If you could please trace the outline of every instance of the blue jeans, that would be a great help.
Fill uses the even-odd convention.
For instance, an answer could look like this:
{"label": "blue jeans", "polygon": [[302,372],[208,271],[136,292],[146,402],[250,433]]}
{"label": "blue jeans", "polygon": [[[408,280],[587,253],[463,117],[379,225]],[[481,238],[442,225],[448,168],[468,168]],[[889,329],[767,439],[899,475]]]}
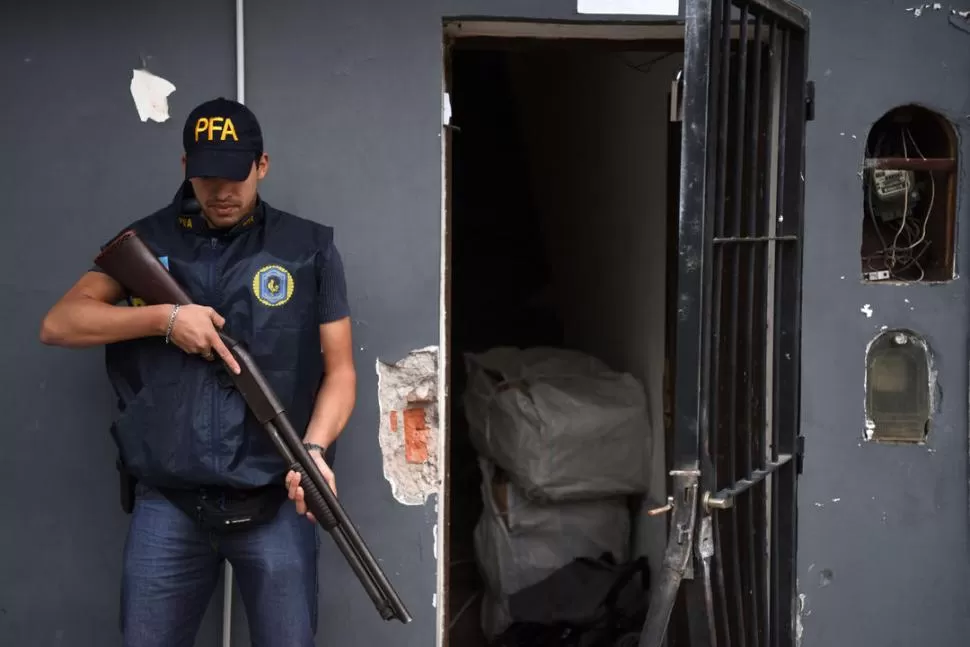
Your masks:
{"label": "blue jeans", "polygon": [[248,620],[253,647],[313,647],[317,623],[317,562],[319,539],[315,524],[296,513],[294,504],[286,499],[273,521],[254,528],[218,536],[203,530],[183,512],[158,493],[139,487],[125,548],[122,587],[121,626],[125,647],[191,647],[218,580],[223,558],[232,564]]}

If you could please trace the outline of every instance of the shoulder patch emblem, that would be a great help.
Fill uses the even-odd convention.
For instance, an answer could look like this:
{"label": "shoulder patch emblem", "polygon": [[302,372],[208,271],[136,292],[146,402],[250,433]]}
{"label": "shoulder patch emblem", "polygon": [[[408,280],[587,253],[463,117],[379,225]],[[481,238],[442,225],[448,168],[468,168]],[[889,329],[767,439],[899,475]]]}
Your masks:
{"label": "shoulder patch emblem", "polygon": [[268,265],[259,269],[253,277],[252,288],[254,294],[261,304],[271,307],[278,307],[288,302],[294,291],[294,282],[292,276],[284,267],[277,265]]}

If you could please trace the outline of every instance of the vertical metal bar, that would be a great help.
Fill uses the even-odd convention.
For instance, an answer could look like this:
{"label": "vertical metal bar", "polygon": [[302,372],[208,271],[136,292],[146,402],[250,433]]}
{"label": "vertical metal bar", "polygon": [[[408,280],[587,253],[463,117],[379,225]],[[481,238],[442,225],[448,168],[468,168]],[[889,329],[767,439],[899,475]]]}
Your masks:
{"label": "vertical metal bar", "polygon": [[[712,111],[715,116],[716,134],[710,141],[714,142],[717,157],[712,169],[716,196],[712,208],[712,238],[725,235],[727,179],[727,159],[731,77],[730,70],[731,38],[731,0],[718,0],[715,9],[716,14],[713,24],[718,33],[717,47],[712,47],[710,64],[716,81],[712,86]],[[724,381],[720,379],[722,338],[721,330],[724,268],[723,245],[711,247],[709,258],[714,265],[711,307],[707,312],[712,324],[709,338],[712,349],[706,370],[716,386],[711,392],[709,433],[710,437],[710,459],[712,466],[706,479],[702,477],[704,491],[714,492],[723,484],[721,466],[722,390]],[[715,542],[714,575],[717,586],[717,609],[721,618],[714,639],[726,647],[736,644],[731,633],[728,590],[724,557],[724,534],[721,524],[721,514],[714,514],[713,521]]]}
{"label": "vertical metal bar", "polygon": [[[711,238],[725,236],[726,232],[725,220],[726,216],[728,131],[730,110],[729,93],[731,84],[730,63],[731,37],[730,30],[730,0],[716,0],[719,6],[721,25],[718,47],[712,49],[711,67],[718,69],[712,85],[716,90],[713,94],[717,99],[712,109],[715,119],[717,134],[714,140],[717,159],[715,167],[715,199],[710,208],[712,212]],[[710,246],[714,268],[713,294],[709,314],[711,320],[710,349],[704,368],[709,379],[719,386],[717,378],[721,367],[720,363],[722,306],[722,279],[724,270],[723,245]],[[710,408],[710,425],[709,429],[711,457],[717,464],[722,451],[720,433],[722,400],[719,387],[711,391]],[[725,484],[721,475],[715,469],[714,480],[709,491],[715,491]]]}
{"label": "vertical metal bar", "polygon": [[[718,384],[711,366],[716,364],[717,319],[711,320],[711,311],[720,300],[719,288],[713,278],[719,270],[717,251],[710,242],[722,228],[723,215],[719,201],[708,201],[705,213],[707,235],[704,241],[704,253],[707,266],[715,265],[715,270],[705,277],[710,283],[704,287],[710,292],[704,319],[709,326],[705,332],[700,360],[706,398],[702,405],[701,443],[700,447],[701,491],[713,491],[716,487],[717,471],[714,461],[717,451],[718,436],[716,408],[717,392],[712,392],[711,384]],[[696,647],[715,647],[718,643],[717,603],[724,597],[716,594],[717,584],[724,574],[711,568],[720,564],[720,559],[715,557],[720,548],[715,539],[717,534],[716,519],[708,512],[699,521],[695,563],[700,569],[685,590],[690,632],[690,644]],[[721,131],[722,91],[725,80],[721,67],[723,31],[720,27],[724,18],[725,0],[714,0],[710,7],[711,15],[708,57],[710,80],[708,91],[709,109],[707,182],[714,192],[723,192],[722,179],[715,161],[719,158],[721,149],[717,135]]]}
{"label": "vertical metal bar", "polygon": [[[777,219],[784,219],[784,196],[788,169],[786,164],[788,112],[785,102],[788,97],[789,69],[788,59],[789,33],[788,28],[780,31],[781,41],[778,52],[781,68],[780,95],[782,100],[779,113],[778,167],[777,184],[778,188],[777,203],[778,217],[772,225],[773,230],[777,229]],[[784,622],[780,572],[781,564],[779,522],[782,513],[781,498],[782,492],[773,476],[772,517],[772,533],[771,566],[772,580],[771,603],[772,607],[771,622],[773,633],[771,644],[780,644],[780,630]],[[771,358],[773,368],[772,401],[780,407],[780,362],[780,335],[778,331],[777,321],[784,316],[783,307],[782,283],[778,279],[778,269],[784,262],[784,246],[775,245],[775,260],[771,285],[774,289],[774,302],[778,310],[775,320]],[[782,418],[776,411],[772,421],[772,459],[776,459],[780,451]]]}
{"label": "vertical metal bar", "polygon": [[[748,34],[748,5],[742,0],[740,7],[738,50],[736,54],[736,67],[737,77],[732,84],[736,90],[735,99],[735,110],[734,114],[735,124],[734,161],[733,159],[734,173],[732,192],[732,197],[734,236],[740,238],[742,234],[743,181],[745,168],[745,136],[747,92]],[[733,358],[732,365],[733,369],[736,358]],[[736,268],[735,274],[739,273]]]}
{"label": "vertical metal bar", "polygon": [[[765,244],[749,245],[747,273],[747,293],[749,297],[746,334],[748,341],[745,370],[745,420],[749,444],[746,454],[746,469],[748,473],[766,466],[760,438],[757,409],[764,389],[761,373],[755,360],[757,353],[765,354],[762,326],[755,326],[755,321],[764,322],[763,314],[759,307],[763,301],[762,294],[764,287],[756,291],[756,276],[759,266],[758,259],[763,256]],[[748,207],[746,235],[758,238],[758,217],[759,211],[758,188],[763,179],[760,154],[763,129],[761,109],[764,98],[761,91],[764,16],[759,12],[755,18],[753,41],[755,49],[751,67],[752,84],[750,97],[751,115],[748,136]],[[764,541],[766,486],[762,485],[753,489],[749,500],[752,522],[749,550],[753,626],[758,628],[754,637],[766,642],[766,577]]]}
{"label": "vertical metal bar", "polygon": [[708,426],[707,406],[709,382],[702,362],[707,352],[710,330],[707,314],[710,310],[710,235],[708,213],[709,165],[707,148],[711,133],[711,115],[710,106],[711,0],[687,0],[685,8],[684,115],[683,121],[678,234],[678,325],[676,333],[675,418],[671,472],[675,504],[662,569],[653,588],[639,647],[662,647],[675,601],[692,555],[693,535],[695,531],[700,473],[700,441]]}
{"label": "vertical metal bar", "polygon": [[[781,40],[778,53],[781,68],[780,95],[782,100],[778,116],[779,122],[777,198],[777,219],[772,225],[773,236],[780,232],[779,224],[785,220],[785,195],[787,176],[789,171],[787,161],[788,139],[787,135],[789,111],[785,105],[788,97],[790,78],[789,54],[790,32],[786,28],[780,31]],[[775,292],[775,305],[781,307],[783,303],[780,292],[781,285],[778,279],[778,268],[783,262],[783,246],[776,244],[776,256],[775,271],[772,282]],[[774,340],[773,358],[775,367],[774,376],[774,403],[780,405],[778,388],[780,379],[778,358],[780,339],[780,335],[776,334]],[[781,429],[778,416],[776,416],[772,429],[772,460],[776,460],[782,451],[779,445],[781,437]]]}
{"label": "vertical metal bar", "polygon": [[[750,253],[750,246],[734,242],[732,246],[730,337],[730,398],[730,482],[737,482],[739,471],[746,479],[752,472],[752,431],[748,421],[750,414],[739,425],[739,381],[746,381],[749,375],[739,367],[739,351],[750,357],[751,335],[743,335],[740,322],[741,300],[745,301],[744,312],[751,312],[751,290],[743,290],[746,285],[742,283],[741,253]],[[740,4],[738,49],[736,55],[736,78],[732,84],[735,91],[733,170],[734,175],[731,200],[733,212],[732,221],[734,236],[740,239],[744,229],[743,210],[750,197],[743,182],[752,172],[747,149],[748,115],[746,111],[748,99],[749,6],[742,0]],[[754,593],[755,580],[754,569],[755,554],[754,545],[755,522],[753,493],[760,488],[749,490],[739,498],[732,513],[735,549],[735,580],[738,584],[739,628],[747,626],[745,646],[759,647],[759,624]],[[751,407],[740,405],[748,412]]]}
{"label": "vertical metal bar", "polygon": [[[787,171],[782,189],[783,219],[778,225],[783,234],[795,234],[795,239],[780,246],[783,252],[777,271],[778,291],[782,314],[779,318],[777,353],[778,379],[778,436],[779,452],[795,455],[800,413],[800,388],[799,377],[801,326],[801,279],[804,218],[803,209],[806,112],[806,56],[807,36],[804,32],[789,30],[785,45],[786,86],[785,153],[782,159]],[[777,573],[779,604],[778,645],[794,645],[794,619],[797,596],[795,577],[796,522],[797,518],[796,492],[797,458],[781,468],[775,476],[779,513],[776,520],[778,542]]]}
{"label": "vertical metal bar", "polygon": [[[768,77],[769,91],[766,99],[769,119],[765,150],[765,179],[767,184],[763,197],[763,235],[769,238],[774,235],[777,216],[779,127],[782,101],[781,92],[780,36],[777,17],[772,17],[770,24]],[[771,241],[765,249],[762,284],[764,298],[763,329],[765,353],[761,356],[763,375],[764,427],[765,457],[770,462],[776,452],[773,440],[774,432],[774,340],[775,296],[772,278],[774,274],[776,245]],[[765,581],[766,597],[766,630],[769,637],[768,644],[773,645],[774,609],[774,565],[772,555],[774,544],[774,477],[765,480],[766,496],[766,535],[764,548],[767,565]]]}
{"label": "vertical metal bar", "polygon": [[678,302],[681,314],[677,331],[676,430],[674,437],[674,461],[676,471],[698,471],[701,426],[707,424],[707,380],[700,364],[706,350],[710,323],[704,315],[710,308],[710,266],[705,251],[705,239],[710,236],[706,215],[709,208],[708,150],[711,117],[707,93],[711,83],[708,66],[710,47],[710,0],[689,0],[688,5],[684,75],[685,83],[678,237]]}
{"label": "vertical metal bar", "polygon": [[[720,395],[717,412],[718,428],[727,434],[727,452],[718,457],[720,487],[737,482],[737,461],[738,445],[736,417],[736,383],[738,275],[738,243],[717,246],[716,252],[718,260],[718,284],[724,284],[722,301],[717,303],[711,314],[719,320],[727,319],[718,338],[718,365],[714,374],[720,378],[717,391]],[[721,111],[723,119],[719,145],[723,145],[720,158],[722,180],[725,186],[719,204],[725,212],[719,235],[735,235],[740,218],[742,164],[740,160],[738,143],[743,136],[744,109],[742,57],[744,53],[744,42],[737,41],[733,64],[728,60],[732,49],[730,36],[731,20],[725,20],[723,24],[726,41],[722,43],[723,69],[729,72],[721,94],[725,105]],[[740,512],[737,507],[723,512],[729,523],[730,570],[733,625],[737,628],[736,642],[739,646],[748,647],[741,555],[739,522]],[[725,13],[730,15],[731,3],[725,6]],[[730,267],[725,258],[727,253],[731,254]],[[728,105],[733,92],[733,111]],[[732,149],[730,159],[727,152],[729,144]],[[725,177],[730,169],[731,178]],[[726,186],[730,180],[730,191]]]}

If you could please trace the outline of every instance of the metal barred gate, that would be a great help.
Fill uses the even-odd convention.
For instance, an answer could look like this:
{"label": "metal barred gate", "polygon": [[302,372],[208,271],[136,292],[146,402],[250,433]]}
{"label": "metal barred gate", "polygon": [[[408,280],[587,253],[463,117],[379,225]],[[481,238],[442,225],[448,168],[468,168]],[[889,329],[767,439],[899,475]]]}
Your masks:
{"label": "metal barred gate", "polygon": [[[809,22],[807,11],[783,0],[686,0],[685,62],[682,81],[682,135],[675,326],[672,374],[674,410],[670,478],[670,531],[663,567],[655,584],[640,647],[683,646],[696,647],[787,647],[795,645],[796,480],[800,471],[799,394],[805,122],[811,119],[812,93],[806,78]],[[666,631],[674,616],[685,618],[686,636]]]}

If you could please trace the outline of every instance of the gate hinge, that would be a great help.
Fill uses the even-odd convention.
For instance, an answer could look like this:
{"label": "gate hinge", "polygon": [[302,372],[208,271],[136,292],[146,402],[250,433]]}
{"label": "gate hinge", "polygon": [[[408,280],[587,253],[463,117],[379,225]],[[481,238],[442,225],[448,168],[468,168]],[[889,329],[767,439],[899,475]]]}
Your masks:
{"label": "gate hinge", "polygon": [[815,81],[808,81],[806,87],[805,105],[806,113],[806,121],[814,121],[815,117]]}
{"label": "gate hinge", "polygon": [[795,459],[796,475],[801,475],[803,471],[805,440],[805,436],[799,435],[796,439],[796,448]]}

